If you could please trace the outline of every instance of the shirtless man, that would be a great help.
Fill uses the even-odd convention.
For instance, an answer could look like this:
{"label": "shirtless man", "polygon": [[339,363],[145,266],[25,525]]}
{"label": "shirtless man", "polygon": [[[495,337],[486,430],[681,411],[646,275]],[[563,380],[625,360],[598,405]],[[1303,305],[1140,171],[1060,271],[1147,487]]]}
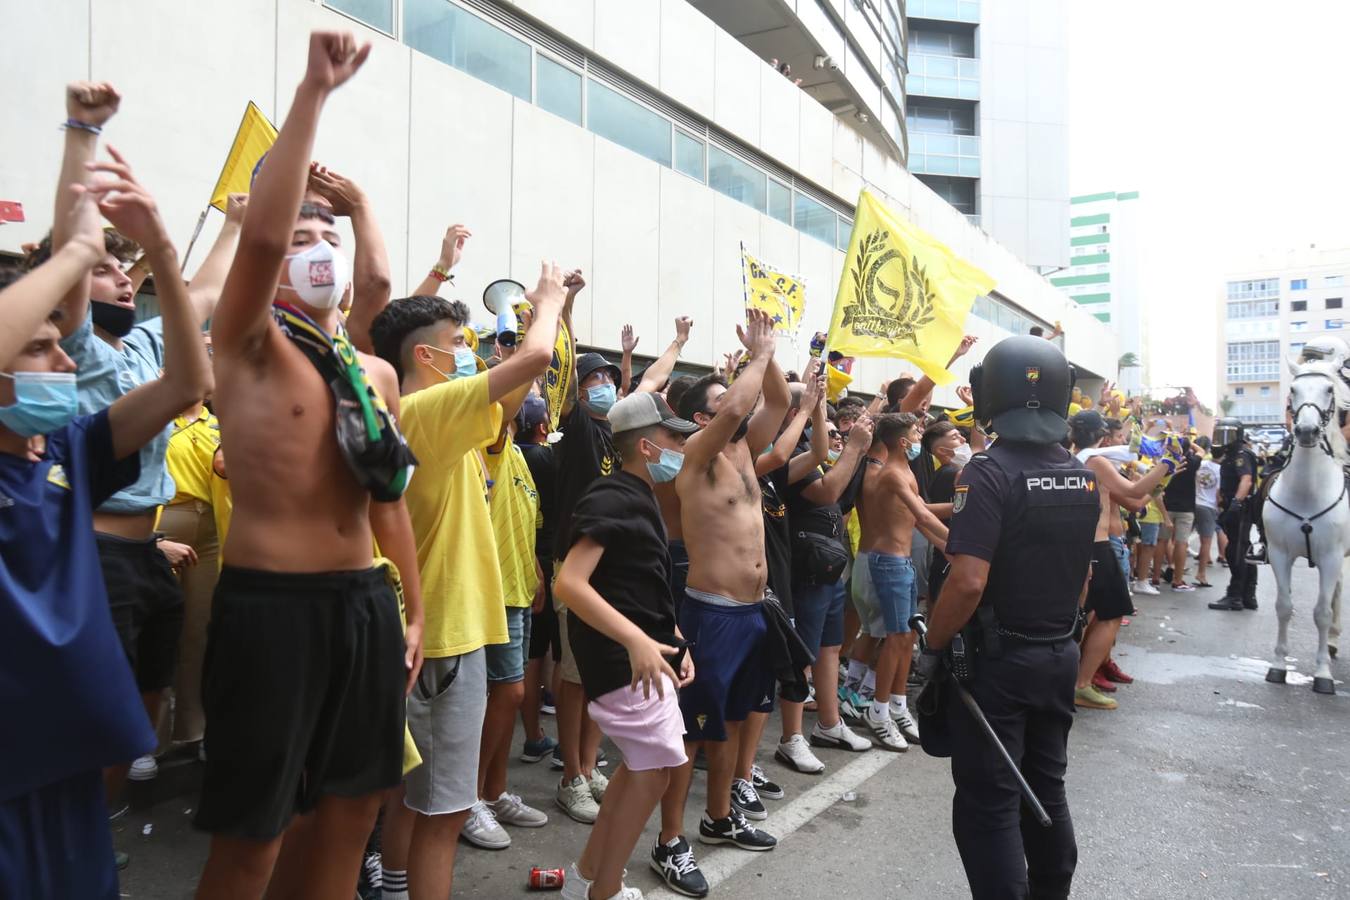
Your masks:
{"label": "shirtless man", "polygon": [[[1131,482],[1119,473],[1116,462],[1105,456],[1085,452],[1102,446],[1112,436],[1107,421],[1097,410],[1084,410],[1070,418],[1070,432],[1074,452],[1097,478],[1101,509],[1094,539],[1093,564],[1086,605],[1090,618],[1081,647],[1079,675],[1075,692],[1075,706],[1098,709],[1116,709],[1117,702],[1092,685],[1093,677],[1106,662],[1120,628],[1122,618],[1133,610],[1125,567],[1124,524],[1117,507],[1123,504],[1136,506],[1151,494],[1167,475],[1184,468],[1184,461],[1166,457],[1140,480]],[[1115,676],[1120,670],[1108,668]]]}
{"label": "shirtless man", "polygon": [[919,497],[916,480],[909,466],[910,454],[921,445],[921,433],[916,416],[906,413],[881,415],[876,421],[872,445],[865,459],[866,471],[857,507],[861,536],[854,572],[854,588],[872,613],[866,625],[872,638],[882,640],[876,666],[876,691],[868,712],[862,717],[884,749],[903,752],[918,739],[917,727],[907,707],[906,690],[914,643],[908,620],[917,612],[917,575],[910,557],[913,535],[916,528],[940,551],[945,551],[947,529]]}
{"label": "shirtless man", "polygon": [[[416,551],[402,492],[412,458],[388,414],[396,415],[399,389],[392,366],[372,356],[351,355],[337,312],[348,275],[330,213],[302,202],[319,115],[328,95],[356,72],[370,53],[348,34],[315,32],[310,39],[307,69],[281,131],[254,183],[236,255],[213,320],[216,408],[229,454],[234,510],[215,601],[204,683],[208,755],[196,825],[213,833],[198,898],[260,897],[267,888],[278,896],[340,897],[354,894],[360,858],[384,792],[400,782],[403,760],[404,696],[419,670],[422,620]],[[374,540],[400,570],[408,618],[405,642],[395,591],[384,570],[372,567]],[[342,425],[336,424],[334,390],[344,392]]]}
{"label": "shirtless man", "polygon": [[[680,631],[692,644],[690,651],[698,676],[680,694],[689,760],[701,745],[708,760],[708,803],[699,828],[699,840],[709,844],[729,843],[746,850],[765,851],[776,847],[776,838],[752,827],[730,801],[741,725],[752,710],[764,708],[775,692],[774,678],[762,650],[767,627],[758,603],[764,598],[767,578],[761,494],[753,461],[776,435],[788,407],[787,384],[773,359],[775,336],[770,317],[752,309],[736,333],[752,358],[728,389],[715,375],[700,380],[681,397],[681,415],[701,426],[684,444],[685,461],[676,482],[684,538],[689,557],[686,593],[680,604]],[[652,858],[653,867],[670,883],[674,873],[692,874],[698,870],[681,828],[692,762],[671,773],[674,802],[663,803],[663,824]],[[762,387],[766,394],[763,406],[751,416]]]}

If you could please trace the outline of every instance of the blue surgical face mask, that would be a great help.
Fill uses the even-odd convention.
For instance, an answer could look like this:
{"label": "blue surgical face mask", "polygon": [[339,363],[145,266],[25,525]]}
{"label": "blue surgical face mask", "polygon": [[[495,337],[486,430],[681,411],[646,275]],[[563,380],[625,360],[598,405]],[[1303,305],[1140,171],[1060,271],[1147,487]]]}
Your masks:
{"label": "blue surgical face mask", "polygon": [[43,372],[0,373],[0,375],[14,382],[15,403],[0,408],[0,423],[23,438],[48,434],[61,428],[73,420],[78,412],[76,377],[74,373]]}
{"label": "blue surgical face mask", "polygon": [[662,448],[659,461],[655,463],[647,462],[649,472],[656,483],[667,483],[673,481],[681,470],[684,459],[684,454],[678,451]]}
{"label": "blue surgical face mask", "polygon": [[478,374],[477,357],[473,350],[467,347],[459,347],[454,350],[454,355],[456,366],[454,376],[460,378],[472,376]]}
{"label": "blue surgical face mask", "polygon": [[827,453],[827,459],[832,464],[836,463],[842,454],[842,450],[830,449]]}
{"label": "blue surgical face mask", "polygon": [[587,405],[593,411],[599,414],[607,414],[617,399],[617,388],[612,384],[605,383],[587,389]]}
{"label": "blue surgical face mask", "polygon": [[913,461],[918,459],[921,453],[921,445],[917,444],[911,444],[907,447],[906,454],[908,461]]}

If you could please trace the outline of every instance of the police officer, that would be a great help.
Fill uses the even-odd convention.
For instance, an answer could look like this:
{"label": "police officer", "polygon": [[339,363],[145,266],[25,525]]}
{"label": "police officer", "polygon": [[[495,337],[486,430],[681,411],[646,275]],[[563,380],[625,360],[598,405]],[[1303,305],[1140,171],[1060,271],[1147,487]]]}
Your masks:
{"label": "police officer", "polygon": [[[1024,813],[1016,779],[953,689],[944,700],[954,783],[953,830],[974,898],[1068,897],[1078,854],[1064,788],[1068,733],[1074,716],[1074,693],[1079,663],[1079,608],[1087,580],[1100,507],[1094,475],[1062,447],[1074,374],[1064,356],[1051,342],[1028,336],[1016,336],[997,343],[971,373],[976,419],[998,435],[991,449],[973,456],[958,478],[947,549],[952,565],[928,629],[929,654],[959,644],[970,659],[967,686],[1053,822],[1044,828]],[[959,660],[951,663],[953,678],[961,675]]]}
{"label": "police officer", "polygon": [[1212,441],[1215,449],[1222,448],[1222,458],[1220,462],[1220,521],[1228,541],[1226,556],[1230,571],[1230,579],[1224,598],[1208,604],[1210,609],[1235,611],[1256,609],[1257,566],[1247,558],[1252,515],[1249,499],[1255,486],[1257,463],[1255,455],[1246,444],[1243,422],[1236,418],[1229,417],[1216,420]]}

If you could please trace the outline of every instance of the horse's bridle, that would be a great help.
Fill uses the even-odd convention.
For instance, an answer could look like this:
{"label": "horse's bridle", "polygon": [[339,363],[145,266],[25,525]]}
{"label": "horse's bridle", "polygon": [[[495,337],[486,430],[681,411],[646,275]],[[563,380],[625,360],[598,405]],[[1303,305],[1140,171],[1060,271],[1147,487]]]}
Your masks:
{"label": "horse's bridle", "polygon": [[[1289,509],[1275,500],[1273,496],[1268,496],[1267,500],[1278,509],[1293,517],[1301,520],[1301,531],[1305,537],[1306,557],[1310,568],[1315,567],[1311,544],[1311,534],[1313,530],[1313,522],[1330,512],[1342,503],[1350,490],[1350,474],[1343,477],[1341,490],[1335,501],[1324,509],[1310,516],[1306,516]],[[1307,377],[1325,377],[1333,383],[1333,401],[1331,406],[1325,410],[1311,402],[1302,403],[1296,410],[1287,402],[1286,407],[1291,415],[1291,420],[1296,425],[1298,415],[1304,407],[1311,407],[1317,412],[1320,423],[1321,437],[1319,444],[1324,453],[1334,459],[1334,455],[1327,432],[1331,419],[1336,407],[1335,398],[1335,382],[1333,376],[1323,372],[1303,372],[1293,376],[1294,380]]]}
{"label": "horse's bridle", "polygon": [[1304,402],[1296,408],[1287,403],[1286,408],[1291,417],[1291,421],[1296,425],[1298,416],[1304,408],[1312,407],[1318,416],[1321,434],[1320,447],[1326,455],[1334,457],[1327,431],[1336,408],[1335,399],[1335,382],[1332,376],[1323,372],[1304,372],[1293,376],[1293,380],[1310,377],[1316,377],[1325,378],[1332,382],[1333,390],[1333,401],[1330,407],[1324,409],[1313,402]]}

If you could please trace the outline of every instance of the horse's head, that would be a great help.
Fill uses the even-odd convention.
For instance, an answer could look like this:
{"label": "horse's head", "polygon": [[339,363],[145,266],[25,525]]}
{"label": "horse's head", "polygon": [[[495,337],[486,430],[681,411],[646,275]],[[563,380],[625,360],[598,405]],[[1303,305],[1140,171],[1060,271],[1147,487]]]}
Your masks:
{"label": "horse's head", "polygon": [[1327,367],[1313,364],[1301,366],[1291,380],[1288,408],[1291,416],[1294,436],[1298,444],[1306,449],[1317,445],[1324,437],[1337,407],[1337,376]]}

